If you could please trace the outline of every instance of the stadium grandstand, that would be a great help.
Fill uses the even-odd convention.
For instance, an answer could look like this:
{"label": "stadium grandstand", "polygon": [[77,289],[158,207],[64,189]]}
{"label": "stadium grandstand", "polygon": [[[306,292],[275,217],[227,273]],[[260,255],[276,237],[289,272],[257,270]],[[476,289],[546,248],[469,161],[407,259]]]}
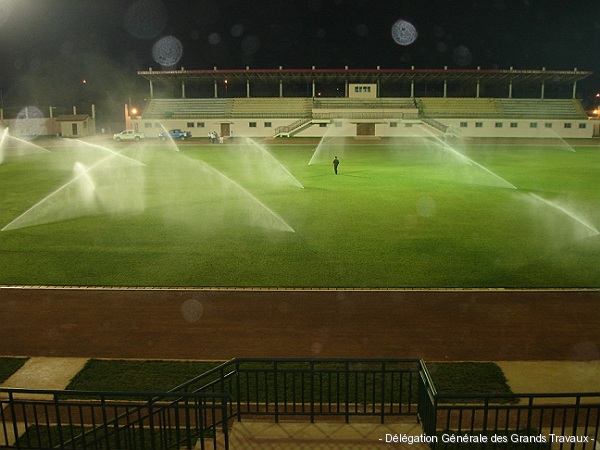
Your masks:
{"label": "stadium grandstand", "polygon": [[590,71],[516,70],[395,69],[271,69],[217,70],[209,70],[139,71],[138,75],[149,81],[150,96],[140,114],[131,118],[132,126],[150,136],[167,128],[189,129],[198,138],[214,131],[224,136],[231,135],[266,138],[289,137],[323,137],[331,127],[336,127],[335,135],[350,137],[410,137],[452,132],[464,137],[481,138],[513,137],[524,138],[591,138],[600,136],[600,123],[590,120],[578,96],[578,83],[591,75]]}

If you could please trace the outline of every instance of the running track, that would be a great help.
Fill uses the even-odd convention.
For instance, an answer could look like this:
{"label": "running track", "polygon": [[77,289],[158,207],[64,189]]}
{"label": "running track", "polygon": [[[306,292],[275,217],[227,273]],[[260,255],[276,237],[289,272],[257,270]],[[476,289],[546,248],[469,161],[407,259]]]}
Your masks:
{"label": "running track", "polygon": [[1,287],[0,292],[0,356],[39,356],[221,360],[238,357],[422,358],[426,360],[484,361],[524,360],[600,360],[600,290],[578,291],[437,290],[369,291],[318,290],[306,291],[280,290],[55,289],[45,288],[38,289]]}

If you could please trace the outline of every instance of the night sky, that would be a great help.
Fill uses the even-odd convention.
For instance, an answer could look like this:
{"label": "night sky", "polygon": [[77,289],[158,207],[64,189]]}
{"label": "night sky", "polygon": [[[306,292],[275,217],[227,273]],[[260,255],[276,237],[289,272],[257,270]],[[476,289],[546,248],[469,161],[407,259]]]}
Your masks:
{"label": "night sky", "polygon": [[[345,68],[411,68],[448,68],[519,69],[574,69],[600,71],[600,1],[474,0],[136,0],[0,0],[0,89],[4,108],[32,104],[44,105],[112,101],[121,104],[129,97],[147,95],[147,84],[136,75],[137,70],[176,68],[207,69],[278,68]],[[580,94],[591,97],[600,86],[596,75],[582,83]],[[401,19],[410,25],[394,38],[391,28]],[[410,24],[418,34],[411,34]]]}

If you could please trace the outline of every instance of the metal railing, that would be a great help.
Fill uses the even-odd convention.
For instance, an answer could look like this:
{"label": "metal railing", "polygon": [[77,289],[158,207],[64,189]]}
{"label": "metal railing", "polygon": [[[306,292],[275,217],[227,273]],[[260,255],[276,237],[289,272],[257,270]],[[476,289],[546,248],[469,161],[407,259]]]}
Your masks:
{"label": "metal railing", "polygon": [[23,389],[0,389],[0,446],[21,449],[48,449],[52,448],[71,449],[165,449],[194,448],[199,442],[200,448],[228,448],[227,404],[231,401],[228,394],[144,393],[27,390]]}
{"label": "metal railing", "polygon": [[432,449],[496,449],[565,449],[594,450],[600,434],[600,393],[512,394],[464,395],[437,392],[426,372],[421,373],[419,400],[419,418],[425,434],[434,437],[430,444]]}
{"label": "metal railing", "polygon": [[311,122],[313,117],[306,117],[295,121],[289,125],[277,127],[275,131],[275,135],[288,134]]}
{"label": "metal railing", "polygon": [[413,359],[404,360],[318,359],[243,359],[237,358],[221,365],[206,373],[175,388],[179,391],[203,393],[218,392],[229,392],[233,399],[229,409],[230,417],[240,420],[246,416],[270,416],[277,422],[283,417],[302,416],[314,422],[317,417],[341,417],[348,423],[352,418],[369,416],[378,418],[382,424],[387,417],[417,414],[417,394],[419,370],[423,362]]}

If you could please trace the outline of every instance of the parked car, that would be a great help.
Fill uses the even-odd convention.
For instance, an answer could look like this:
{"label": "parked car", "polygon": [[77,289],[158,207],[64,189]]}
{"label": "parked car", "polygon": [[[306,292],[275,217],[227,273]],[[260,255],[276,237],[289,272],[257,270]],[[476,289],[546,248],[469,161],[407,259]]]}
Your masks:
{"label": "parked car", "polygon": [[164,141],[170,137],[170,138],[174,139],[185,140],[192,137],[192,136],[191,132],[178,129],[173,129],[166,132],[164,132],[159,134],[159,138]]}
{"label": "parked car", "polygon": [[142,139],[146,138],[145,134],[134,130],[125,130],[121,132],[113,135],[113,140],[117,141],[128,140],[140,141]]}

